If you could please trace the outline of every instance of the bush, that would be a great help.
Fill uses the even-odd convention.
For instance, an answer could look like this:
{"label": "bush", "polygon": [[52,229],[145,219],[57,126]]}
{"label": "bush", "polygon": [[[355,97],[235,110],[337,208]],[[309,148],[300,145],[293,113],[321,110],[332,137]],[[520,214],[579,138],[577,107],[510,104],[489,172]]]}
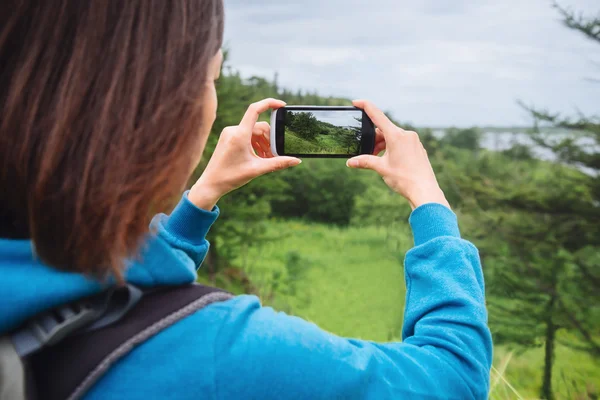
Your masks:
{"label": "bush", "polygon": [[364,190],[364,186],[357,175],[348,169],[343,160],[334,160],[313,159],[307,160],[300,166],[284,172],[281,177],[289,185],[282,198],[271,201],[273,214],[282,217],[290,217],[305,218],[311,221],[329,223],[344,226],[349,225],[355,204],[355,196],[362,194]]}
{"label": "bush", "polygon": [[453,147],[465,149],[470,150],[477,150],[481,148],[480,143],[482,134],[478,128],[460,129],[454,128],[450,128],[445,131],[445,135],[440,141],[442,145],[448,145]]}

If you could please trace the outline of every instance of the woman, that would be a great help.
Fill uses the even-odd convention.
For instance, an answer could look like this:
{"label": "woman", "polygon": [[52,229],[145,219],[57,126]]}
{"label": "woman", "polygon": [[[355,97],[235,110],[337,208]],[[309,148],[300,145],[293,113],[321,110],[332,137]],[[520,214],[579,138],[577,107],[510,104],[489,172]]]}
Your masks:
{"label": "woman", "polygon": [[[108,276],[147,288],[191,283],[209,248],[205,236],[219,212],[216,204],[222,196],[261,175],[297,165],[300,159],[274,156],[269,151],[267,123],[257,121],[260,113],[285,104],[270,98],[251,105],[239,125],[226,128],[203,175],[183,197],[170,216],[158,215],[148,232],[149,216],[180,194],[201,156],[217,110],[215,82],[220,72],[223,11],[221,0],[142,1],[66,0],[59,2],[31,0],[5,3],[0,18],[1,93],[0,152],[0,238],[0,290],[3,300],[0,311],[0,335],[9,332],[37,313],[98,292]],[[348,398],[374,399],[403,398],[452,399],[487,398],[492,346],[486,318],[482,272],[476,247],[460,238],[456,218],[442,192],[417,134],[400,129],[371,103],[361,100],[353,103],[364,109],[378,127],[376,154],[385,149],[383,157],[364,155],[348,160],[348,167],[376,170],[388,186],[407,199],[414,210],[410,218],[416,246],[406,255],[407,298],[402,343],[376,343],[337,337],[308,322],[262,307],[255,296],[240,296],[208,306],[144,342],[111,369],[87,394],[87,398],[343,399]]]}

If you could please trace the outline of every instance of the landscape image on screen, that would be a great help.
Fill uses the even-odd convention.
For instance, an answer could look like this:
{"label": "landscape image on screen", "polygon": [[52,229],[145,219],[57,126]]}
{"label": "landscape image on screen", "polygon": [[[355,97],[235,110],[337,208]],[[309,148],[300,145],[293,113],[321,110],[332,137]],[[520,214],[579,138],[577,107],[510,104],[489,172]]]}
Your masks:
{"label": "landscape image on screen", "polygon": [[362,127],[362,111],[358,110],[338,111],[317,110],[313,111],[288,110],[285,117],[284,150],[286,154],[308,155],[315,154],[344,155],[359,155]]}

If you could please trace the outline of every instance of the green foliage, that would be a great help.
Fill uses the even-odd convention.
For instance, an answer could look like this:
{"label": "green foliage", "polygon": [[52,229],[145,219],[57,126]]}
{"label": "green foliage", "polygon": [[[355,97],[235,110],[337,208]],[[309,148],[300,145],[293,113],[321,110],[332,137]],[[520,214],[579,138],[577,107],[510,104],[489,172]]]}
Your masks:
{"label": "green foliage", "polygon": [[400,339],[405,291],[402,265],[398,260],[398,253],[402,256],[412,245],[408,226],[400,227],[396,233],[404,238],[403,246],[396,251],[395,243],[386,240],[387,231],[376,227],[351,227],[342,229],[334,226],[287,220],[269,223],[268,230],[269,235],[282,235],[281,240],[268,242],[250,248],[248,264],[244,270],[251,281],[256,283],[257,291],[265,303],[316,323],[322,328],[340,335],[380,341]]}
{"label": "green foliage", "polygon": [[306,274],[311,265],[309,260],[305,259],[304,258],[299,251],[291,251],[286,254],[285,266],[287,273],[288,285],[289,289],[288,294],[294,296],[297,294],[296,288],[298,283]]}
{"label": "green foliage", "polygon": [[320,132],[319,120],[310,112],[288,112],[286,115],[286,126],[295,133],[295,135],[304,140],[313,141]]}
{"label": "green foliage", "polygon": [[474,151],[480,148],[481,135],[481,131],[477,128],[464,129],[450,128],[445,131],[445,135],[441,140],[441,144],[450,146]]}
{"label": "green foliage", "polygon": [[355,203],[356,196],[362,194],[365,188],[363,182],[350,170],[345,165],[344,160],[326,159],[307,159],[299,166],[280,174],[282,179],[288,184],[287,189],[284,193],[285,197],[272,201],[273,212],[275,216],[305,218],[309,220],[329,223],[339,225],[348,225],[351,219]]}
{"label": "green foliage", "polygon": [[[539,399],[539,390],[534,383],[542,381],[542,372],[544,368],[544,352],[542,348],[533,348],[518,352],[506,346],[496,346],[494,350],[494,367],[491,374],[492,380],[490,400]],[[554,390],[557,399],[566,399],[587,400],[597,399],[600,394],[600,366],[594,358],[588,355],[575,351],[568,347],[558,344],[556,348],[557,359],[562,361],[555,366]]]}
{"label": "green foliage", "polygon": [[[538,275],[546,277],[538,280],[535,290],[545,296],[545,368],[541,395],[549,400],[553,397],[552,384],[552,363],[554,359],[555,331],[566,330],[584,344],[575,347],[600,359],[600,341],[598,337],[600,330],[600,264],[596,255],[600,241],[600,153],[600,118],[596,116],[588,117],[581,115],[571,118],[526,106],[535,119],[537,128],[542,124],[579,132],[556,140],[538,132],[534,138],[539,145],[553,151],[562,164],[571,165],[586,171],[587,175],[573,173],[562,167],[555,166],[552,170],[553,176],[546,178],[543,191],[534,196],[529,194],[510,202],[513,208],[543,220],[544,225],[530,226],[519,238],[528,244],[548,247],[548,257],[537,257],[546,262],[546,270]],[[567,27],[584,34],[588,38],[600,45],[600,18],[588,18],[555,4]]]}
{"label": "green foliage", "polygon": [[554,6],[562,16],[564,25],[569,28],[580,32],[590,39],[600,43],[600,16],[594,17],[587,17],[583,15],[577,14],[573,11],[565,8],[554,2]]}
{"label": "green foliage", "polygon": [[[600,332],[600,294],[594,281],[598,265],[588,252],[582,253],[580,248],[599,247],[593,242],[597,228],[592,218],[598,207],[590,185],[594,178],[568,166],[533,160],[510,159],[506,154],[484,152],[477,154],[457,153],[454,149],[448,152],[451,168],[440,175],[441,181],[453,176],[454,189],[449,191],[464,211],[461,217],[463,231],[480,249],[485,269],[491,326],[496,344],[507,343],[530,347],[546,346],[547,361],[543,367],[552,368],[554,358],[554,337],[561,332],[570,332],[578,349],[586,348],[595,355],[596,339],[593,332]],[[457,163],[456,154],[461,154],[462,163]],[[544,398],[551,396],[546,389]]]}
{"label": "green foliage", "polygon": [[525,145],[519,144],[515,144],[510,148],[501,152],[510,159],[515,160],[532,160],[535,158],[532,152],[530,147]]}
{"label": "green foliage", "polygon": [[[323,147],[324,143],[318,142],[315,140],[310,141],[306,139],[301,138],[300,136],[289,130],[285,134],[285,141],[284,148],[286,154],[317,154],[323,152]],[[327,145],[326,148],[330,148]]]}

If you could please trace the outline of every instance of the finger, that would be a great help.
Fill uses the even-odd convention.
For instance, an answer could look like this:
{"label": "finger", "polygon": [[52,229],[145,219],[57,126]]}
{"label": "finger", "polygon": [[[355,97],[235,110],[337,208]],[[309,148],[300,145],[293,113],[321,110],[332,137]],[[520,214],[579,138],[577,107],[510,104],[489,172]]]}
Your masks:
{"label": "finger", "polygon": [[254,152],[254,154],[258,157],[260,157],[259,151],[260,153],[260,148],[254,143],[256,142],[252,142],[252,148]]}
{"label": "finger", "polygon": [[255,124],[252,131],[253,135],[258,135],[262,136],[266,133],[270,133],[270,127],[269,123],[264,121],[260,121]]}
{"label": "finger", "polygon": [[386,144],[385,142],[381,142],[376,144],[373,153],[373,155],[379,155],[382,151],[386,150]]}
{"label": "finger", "polygon": [[265,150],[266,156],[270,158],[274,157],[270,143],[270,141],[269,140],[265,138],[260,141],[261,145]]}
{"label": "finger", "polygon": [[257,141],[253,140],[251,141],[251,145],[256,154],[256,155],[260,157],[261,154],[260,154],[262,150],[260,146]]}
{"label": "finger", "polygon": [[265,150],[264,149],[258,141],[253,140],[252,143],[252,147],[254,150],[257,156],[261,158],[266,158]]}
{"label": "finger", "polygon": [[373,170],[380,173],[381,158],[373,155],[361,155],[356,157],[350,158],[347,162],[347,166],[351,168],[362,169],[368,169]]}
{"label": "finger", "polygon": [[261,160],[258,169],[259,174],[264,174],[281,170],[289,168],[295,166],[299,165],[302,161],[300,159],[293,157],[280,156]]}
{"label": "finger", "polygon": [[254,125],[253,132],[253,138],[264,152],[266,157],[273,157],[272,151],[270,145],[270,126],[267,122],[261,121],[263,122],[258,122]]}
{"label": "finger", "polygon": [[376,133],[375,144],[374,148],[373,155],[377,155],[382,151],[386,149],[386,144],[385,139],[382,132],[379,128],[376,128]]}
{"label": "finger", "polygon": [[383,133],[381,129],[380,128],[376,128],[375,133],[376,133],[375,138],[375,142],[377,143],[381,141],[385,141],[385,138]]}
{"label": "finger", "polygon": [[269,98],[256,102],[250,105],[240,123],[240,127],[247,132],[252,132],[253,129],[258,120],[260,114],[272,108],[273,109],[279,108],[285,106],[285,102],[271,98]]}
{"label": "finger", "polygon": [[257,141],[260,143],[265,150],[267,157],[274,157],[271,146],[270,129],[269,123],[265,123],[265,125],[263,125],[263,131],[262,136],[258,137]]}
{"label": "finger", "polygon": [[263,137],[265,136],[261,136],[259,137],[255,137],[254,141],[255,141],[264,154],[264,157],[269,158],[273,156],[271,151],[269,142]]}
{"label": "finger", "polygon": [[369,101],[365,100],[354,100],[353,105],[364,110],[376,127],[380,128],[382,133],[385,135],[400,129],[392,122],[389,119],[382,111]]}

